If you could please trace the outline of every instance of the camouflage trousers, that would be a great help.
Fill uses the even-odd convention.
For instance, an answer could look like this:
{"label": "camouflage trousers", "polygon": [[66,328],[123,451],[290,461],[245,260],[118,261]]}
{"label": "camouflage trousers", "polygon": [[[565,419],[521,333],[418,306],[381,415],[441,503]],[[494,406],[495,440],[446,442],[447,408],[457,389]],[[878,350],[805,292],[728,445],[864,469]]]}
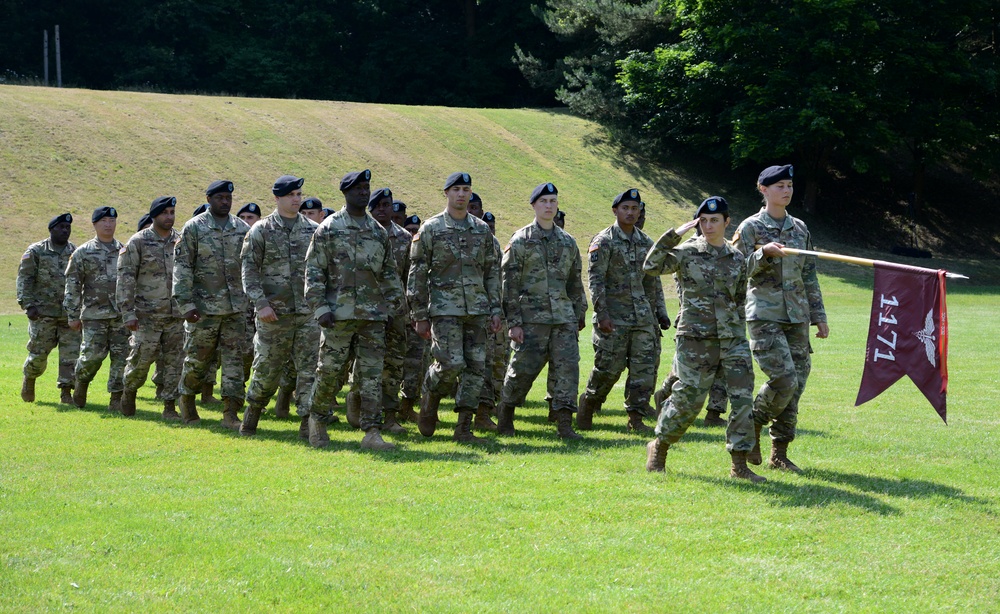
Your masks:
{"label": "camouflage trousers", "polygon": [[686,432],[700,412],[713,381],[721,368],[724,374],[732,406],[726,432],[726,449],[731,452],[750,452],[755,445],[752,401],[754,377],[749,344],[745,338],[705,339],[677,336],[673,368],[679,379],[673,384],[671,397],[665,402],[656,427],[657,438],[673,444]]}
{"label": "camouflage trousers", "polygon": [[29,320],[29,340],[27,346],[28,355],[23,366],[23,373],[26,378],[36,379],[42,375],[46,369],[48,356],[54,348],[58,347],[59,367],[57,382],[59,387],[73,386],[75,365],[79,356],[81,340],[81,333],[69,328],[67,318],[40,317],[35,320]]}
{"label": "camouflage trousers", "polygon": [[[249,381],[251,376],[251,371],[255,355],[255,353],[251,353],[250,349],[255,347],[255,338],[257,327],[255,307],[251,304],[248,309],[245,316],[245,351],[243,357],[244,379],[245,383]],[[318,334],[317,336],[317,344],[318,342]]]}
{"label": "camouflage trousers", "polygon": [[394,411],[399,410],[399,396],[403,373],[406,349],[406,335],[409,321],[403,315],[390,318],[386,328],[386,346],[382,376],[382,393],[381,400],[383,410]]}
{"label": "camouflage trousers", "polygon": [[222,380],[221,393],[223,397],[244,398],[243,364],[245,333],[245,317],[243,313],[221,315],[203,315],[199,321],[195,323],[185,322],[184,362],[179,389],[180,395],[194,395],[200,392],[202,384],[214,380],[214,374],[208,370],[217,350],[222,369]]}
{"label": "camouflage trousers", "polygon": [[771,424],[769,431],[773,441],[790,442],[794,440],[796,432],[798,404],[811,370],[811,349],[808,323],[793,324],[759,320],[748,322],[751,349],[755,360],[768,379],[761,387],[754,401],[754,421],[762,425]]}
{"label": "camouflage trousers", "polygon": [[246,396],[247,403],[263,407],[267,406],[285,376],[290,362],[293,370],[291,381],[295,387],[297,412],[301,417],[309,414],[307,402],[312,390],[316,371],[320,339],[320,326],[311,314],[280,315],[276,322],[257,321],[253,345],[253,369]]}
{"label": "camouflage trousers", "polygon": [[79,357],[75,369],[76,382],[88,383],[93,380],[109,352],[111,360],[107,388],[109,392],[123,392],[123,375],[128,349],[130,331],[124,327],[121,317],[113,319],[101,320],[86,320],[82,322],[82,339]]}
{"label": "camouflage trousers", "polygon": [[651,327],[638,327],[618,326],[610,333],[604,333],[595,325],[593,331],[593,342],[595,353],[594,368],[590,375],[586,390],[588,396],[602,405],[626,368],[628,372],[625,388],[625,410],[651,417],[655,415],[649,403],[656,381],[656,372],[661,344],[658,331]]}
{"label": "camouflage trousers", "polygon": [[343,383],[343,371],[352,359],[356,359],[355,376],[358,381],[361,403],[360,429],[364,431],[381,426],[384,417],[381,408],[381,382],[384,363],[386,321],[344,320],[335,322],[330,328],[321,329],[321,342],[313,386],[307,406],[312,414],[327,422],[331,419],[331,402]]}
{"label": "camouflage trousers", "polygon": [[138,390],[146,381],[151,365],[156,361],[163,388],[162,400],[172,400],[177,398],[177,392],[183,361],[184,331],[182,318],[166,316],[141,316],[139,320],[139,329],[132,333],[129,341],[130,349],[124,370],[124,389],[129,390]]}
{"label": "camouflage trousers", "polygon": [[[720,364],[708,394],[708,400],[707,411],[716,412],[720,414],[725,414],[727,409],[728,399],[725,374],[724,370]],[[673,385],[678,379],[673,369],[663,383],[661,389],[666,393],[666,397],[670,396]]]}
{"label": "camouflage trousers", "polygon": [[458,385],[455,394],[455,411],[474,411],[478,405],[485,377],[486,340],[488,315],[470,316],[440,316],[431,319],[431,353],[433,360],[424,379],[424,389],[442,397],[448,397],[457,381]]}
{"label": "camouflage trousers", "polygon": [[420,387],[426,372],[429,360],[428,342],[417,334],[408,320],[406,328],[406,350],[403,367],[402,390],[402,396],[411,399],[417,399],[420,395]]}
{"label": "camouflage trousers", "polygon": [[576,413],[579,382],[579,363],[580,359],[578,327],[576,323],[550,325],[544,324],[524,324],[522,328],[524,333],[524,343],[513,343],[513,351],[503,384],[501,396],[503,403],[515,406],[522,405],[535,380],[547,362],[549,369],[547,381],[548,392],[553,398],[552,410],[570,410]]}
{"label": "camouflage trousers", "polygon": [[[480,403],[494,408],[500,401],[502,388],[511,352],[506,322],[502,323],[501,329],[494,333],[490,333],[487,329],[486,358],[486,372],[484,378],[484,384],[480,398]],[[548,389],[552,389],[552,378],[550,369]]]}

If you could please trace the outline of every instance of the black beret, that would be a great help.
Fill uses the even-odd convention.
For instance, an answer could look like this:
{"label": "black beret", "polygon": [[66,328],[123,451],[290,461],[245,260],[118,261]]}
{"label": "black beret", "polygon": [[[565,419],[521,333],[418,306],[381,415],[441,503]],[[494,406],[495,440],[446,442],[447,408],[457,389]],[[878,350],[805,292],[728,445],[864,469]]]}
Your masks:
{"label": "black beret", "polygon": [[105,217],[117,218],[118,216],[117,210],[113,207],[106,206],[95,209],[92,215],[92,224],[97,222]]}
{"label": "black beret", "polygon": [[481,198],[477,193],[473,192],[469,200],[469,203],[477,202],[481,203],[483,202]]}
{"label": "black beret", "polygon": [[421,223],[419,216],[415,215],[411,215],[404,220],[404,226],[411,225],[420,225]]}
{"label": "black beret", "polygon": [[167,208],[176,206],[176,198],[172,196],[162,196],[153,200],[150,206],[148,214],[151,219],[158,216]]}
{"label": "black beret", "polygon": [[406,213],[407,206],[405,202],[398,200],[394,200],[392,204],[392,211],[397,212]]}
{"label": "black beret", "polygon": [[323,210],[323,205],[322,201],[318,198],[314,197],[309,197],[303,201],[300,205],[299,211],[310,210]]}
{"label": "black beret", "polygon": [[494,214],[491,212],[485,212],[482,218],[484,222],[494,222],[495,224],[496,219]]}
{"label": "black beret", "polygon": [[211,196],[217,193],[223,192],[232,193],[234,190],[234,186],[232,182],[227,180],[219,180],[210,184],[206,190],[206,196]]}
{"label": "black beret", "polygon": [[566,215],[564,211],[560,210],[557,210],[555,217],[555,219],[561,221],[565,220]]}
{"label": "black beret", "polygon": [[466,185],[471,186],[472,184],[471,176],[467,173],[461,172],[456,172],[448,176],[444,185],[444,190],[447,190],[451,187],[458,185]]}
{"label": "black beret", "polygon": [[56,216],[49,221],[48,225],[48,229],[51,230],[57,225],[64,222],[67,223],[72,224],[73,219],[71,213],[66,213]]}
{"label": "black beret", "polygon": [[345,174],[340,183],[340,190],[343,192],[348,190],[363,181],[370,181],[371,177],[371,171],[367,169],[362,171],[357,171]]}
{"label": "black beret", "polygon": [[209,210],[209,206],[206,202],[198,207],[193,211],[192,217],[197,216],[208,211]]}
{"label": "black beret", "polygon": [[248,213],[256,215],[260,217],[262,214],[261,210],[258,204],[251,201],[238,210],[237,216],[244,213]]}
{"label": "black beret", "polygon": [[793,165],[785,165],[783,166],[772,166],[765,169],[759,174],[758,180],[758,184],[764,186],[769,186],[780,181],[793,179]]}
{"label": "black beret", "polygon": [[698,218],[701,214],[728,213],[728,203],[723,197],[717,196],[712,196],[701,202],[692,219]]}
{"label": "black beret", "polygon": [[640,210],[645,210],[645,203],[644,201],[640,201]]}
{"label": "black beret", "polygon": [[335,210],[331,208],[323,208],[324,215],[324,219],[335,213]]}
{"label": "black beret", "polygon": [[543,183],[536,186],[532,192],[529,200],[530,204],[534,204],[542,195],[557,195],[559,190],[551,183]]}
{"label": "black beret", "polygon": [[392,199],[392,191],[387,187],[376,191],[371,195],[369,200],[368,207],[369,210],[373,210],[380,200],[384,198]]}
{"label": "black beret", "polygon": [[152,218],[149,214],[145,214],[139,219],[137,227],[137,231],[140,231],[152,224]]}
{"label": "black beret", "polygon": [[272,188],[272,192],[274,195],[279,197],[284,196],[297,189],[301,189],[305,179],[296,177],[292,175],[283,175],[274,182]]}
{"label": "black beret", "polygon": [[612,208],[617,207],[620,203],[631,201],[636,202],[637,204],[641,202],[641,198],[638,190],[633,188],[623,192],[616,197],[613,202]]}

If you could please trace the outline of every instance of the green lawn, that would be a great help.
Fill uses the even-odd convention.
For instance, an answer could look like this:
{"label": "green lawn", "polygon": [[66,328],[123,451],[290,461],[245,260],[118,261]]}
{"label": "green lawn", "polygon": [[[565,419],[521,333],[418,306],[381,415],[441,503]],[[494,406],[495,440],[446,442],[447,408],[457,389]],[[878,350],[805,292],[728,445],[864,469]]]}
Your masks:
{"label": "green lawn", "polygon": [[[806,472],[800,476],[762,470],[770,481],[757,487],[730,479],[722,431],[696,425],[668,455],[666,474],[650,475],[643,470],[645,438],[625,434],[621,405],[610,404],[583,442],[563,444],[545,421],[540,384],[518,416],[519,436],[480,449],[450,442],[451,414],[431,441],[410,434],[391,455],[359,452],[360,435],[340,423],[327,450],[315,451],[297,439],[297,422],[264,418],[257,438],[245,441],[218,427],[220,405],[203,413],[202,427],[187,428],[161,423],[150,386],[141,391],[138,418],[110,417],[106,412],[107,393],[95,382],[90,406],[82,411],[59,406],[53,362],[38,383],[38,402],[24,405],[18,395],[27,319],[11,315],[0,329],[0,395],[7,400],[0,426],[0,610],[157,611],[335,610],[480,611],[850,611],[863,612],[996,611],[1000,606],[1000,546],[997,389],[999,353],[991,337],[1000,327],[995,288],[952,291],[949,425],[944,425],[913,385],[905,380],[862,408],[852,407],[861,374],[871,287],[823,277],[833,335],[815,343],[813,375],[802,404],[800,434],[789,454]],[[593,362],[588,336],[583,337],[583,371]],[[664,361],[672,356],[672,342],[665,343]]]}

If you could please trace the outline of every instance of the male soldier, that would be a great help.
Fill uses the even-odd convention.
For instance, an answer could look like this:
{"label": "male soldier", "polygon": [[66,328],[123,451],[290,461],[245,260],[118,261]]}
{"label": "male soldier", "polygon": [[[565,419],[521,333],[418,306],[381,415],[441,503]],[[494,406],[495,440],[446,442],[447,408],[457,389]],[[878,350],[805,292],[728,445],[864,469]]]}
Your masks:
{"label": "male soldier", "polygon": [[238,210],[237,216],[249,226],[252,227],[262,219],[262,212],[258,204],[251,201]]}
{"label": "male soldier", "polygon": [[151,226],[153,222],[148,213],[140,218],[138,223],[136,232],[141,231]]}
{"label": "male soldier", "polygon": [[455,404],[458,419],[453,438],[458,442],[479,443],[485,441],[472,435],[471,426],[484,382],[487,323],[489,332],[494,333],[501,327],[501,303],[499,273],[495,258],[494,239],[486,224],[468,213],[468,201],[471,195],[471,176],[458,171],[447,178],[443,190],[447,203],[445,210],[426,221],[412,240],[407,295],[415,330],[423,338],[432,340],[431,351],[434,358],[424,379],[418,428],[425,437],[431,437],[436,429],[439,402],[458,380]]}
{"label": "male soldier", "polygon": [[477,193],[473,192],[472,193],[468,203],[468,213],[482,220],[484,213],[484,206],[481,198]]}
{"label": "male soldier", "polygon": [[[501,314],[501,328],[494,333],[488,331],[487,336],[484,381],[473,425],[473,430],[496,431],[496,425],[489,416],[495,412],[500,389],[503,383],[502,374],[498,380],[494,380],[492,367],[494,360],[496,338],[501,335],[506,339],[507,333],[503,320],[503,314]],[[482,220],[485,216],[483,201],[477,193],[473,192],[468,202],[468,213]],[[490,227],[493,238],[496,266],[499,267],[502,257],[501,246],[495,236],[495,224]]]}
{"label": "male soldier", "polygon": [[152,227],[137,232],[120,251],[118,259],[117,298],[125,326],[132,333],[129,352],[124,371],[124,394],[122,400],[122,414],[128,416],[135,415],[137,390],[145,383],[151,364],[162,357],[159,368],[162,380],[163,419],[173,421],[182,419],[174,408],[183,357],[184,332],[180,309],[172,298],[174,250],[179,235],[174,229],[176,197],[162,196],[152,201],[148,214],[152,222]]}
{"label": "male soldier", "polygon": [[[244,382],[249,382],[253,360],[253,354],[250,350],[254,347],[254,337],[256,333],[256,313],[252,301],[248,301],[248,305],[245,314],[245,350],[243,359],[244,377]],[[252,227],[261,220],[262,212],[258,204],[252,202],[245,205],[238,211],[237,216],[249,226]],[[286,401],[284,417],[287,417],[288,404]],[[213,365],[217,369],[217,361],[213,358]],[[210,371],[214,374],[214,368],[210,367]],[[294,388],[294,382],[290,385]]]}
{"label": "male soldier", "polygon": [[[221,361],[220,352],[218,348],[211,358],[206,369],[206,376],[201,388],[201,403],[205,405],[219,403],[218,399],[214,398],[213,393],[215,385],[215,378]],[[196,208],[192,214],[192,218],[196,217],[209,210],[209,203],[203,203]],[[185,339],[187,336],[187,332],[185,332]]]}
{"label": "male soldier", "polygon": [[325,219],[324,209],[322,201],[316,197],[310,197],[301,201],[300,207],[298,212],[318,225]]}
{"label": "male soldier", "polygon": [[218,180],[207,187],[208,211],[189,220],[183,227],[175,249],[173,296],[184,315],[186,336],[184,346],[185,357],[179,387],[179,411],[187,425],[201,422],[195,406],[195,395],[208,376],[209,363],[217,349],[221,351],[223,410],[222,427],[237,430],[240,426],[238,415],[244,393],[243,360],[247,301],[241,281],[240,255],[243,240],[250,227],[243,221],[231,214],[233,183],[227,180]]}
{"label": "male soldier", "polygon": [[334,209],[324,207],[322,211],[323,211],[323,218],[324,220],[332,215],[336,212]]}
{"label": "male soldier", "polygon": [[411,236],[419,231],[422,222],[418,215],[414,214],[405,218],[404,222],[402,225],[404,229],[411,233]]}
{"label": "male soldier", "polygon": [[370,191],[370,170],[345,174],[339,185],[345,199],[345,207],[326,220],[315,233],[307,253],[306,272],[306,297],[323,329],[318,364],[309,406],[309,443],[316,448],[330,444],[325,425],[331,421],[332,412],[330,406],[341,380],[339,376],[353,353],[356,357],[362,405],[359,420],[360,428],[366,432],[360,446],[365,449],[386,450],[396,447],[381,438],[381,380],[384,363],[386,320],[402,306],[403,296],[388,235],[385,229],[366,212]]}
{"label": "male soldier", "polygon": [[[496,406],[500,404],[501,391],[511,352],[506,319],[502,318],[501,328],[495,333],[488,334],[487,343],[487,375],[480,407],[477,411],[476,421],[474,428],[485,428],[490,430],[491,421],[487,422],[482,420],[481,416],[495,415]],[[482,219],[489,227],[496,240],[496,216],[491,212],[484,212]],[[498,267],[502,259],[503,253],[497,240],[494,244],[498,252]],[[484,412],[484,402],[488,411]]]}
{"label": "male soldier", "polygon": [[401,227],[405,225],[407,205],[403,201],[397,200],[393,200],[391,206],[391,221],[395,224]]}
{"label": "male soldier", "polygon": [[646,218],[646,210],[644,202],[640,202],[640,208],[639,215],[636,221],[635,225],[637,229],[643,230]]}
{"label": "male soldier", "polygon": [[272,189],[276,204],[275,211],[250,228],[244,240],[241,257],[243,286],[257,313],[254,346],[253,371],[247,393],[248,408],[245,412],[240,432],[244,437],[255,434],[260,416],[277,388],[290,357],[294,368],[298,414],[301,418],[300,433],[308,429],[308,409],[305,403],[312,388],[320,339],[319,327],[305,298],[305,258],[313,235],[318,225],[299,213],[304,179],[284,174],[274,182]]}
{"label": "male soldier", "polygon": [[558,205],[558,189],[551,183],[542,183],[534,189],[529,200],[534,210],[534,222],[516,231],[504,251],[502,266],[504,308],[514,349],[503,385],[498,414],[498,434],[515,435],[513,420],[515,406],[523,402],[535,379],[548,361],[555,385],[550,391],[557,418],[558,436],[563,439],[581,439],[571,428],[579,379],[579,331],[584,328],[587,303],[581,280],[581,257],[574,238],[553,224]]}
{"label": "male soldier", "polygon": [[[754,421],[752,413],[753,375],[749,345],[746,338],[744,305],[747,289],[746,264],[741,253],[725,241],[725,229],[729,222],[728,205],[722,197],[711,197],[700,203],[693,220],[663,234],[646,257],[644,269],[648,275],[677,274],[681,305],[677,326],[674,369],[678,376],[671,395],[659,417],[655,437],[647,446],[647,471],[663,471],[668,448],[684,434],[698,414],[720,365],[724,369],[733,407],[726,435],[727,447],[732,459],[730,476],[756,483],[767,481],[747,467],[747,456],[754,446]],[[681,237],[697,226],[701,235],[680,245]]]}
{"label": "male soldier", "polygon": [[565,219],[566,215],[564,211],[558,210],[554,219],[554,224],[560,228],[560,229],[564,229],[565,225]]}
{"label": "male soldier", "polygon": [[[408,326],[406,334],[406,354],[404,360],[400,407],[397,416],[398,422],[411,421],[416,422],[418,415],[412,409],[417,403],[423,378],[425,374],[429,356],[427,340],[416,333],[412,326]],[[421,221],[418,215],[412,215],[405,218],[403,226],[406,231],[413,235],[419,231]]]}
{"label": "male soldier", "polygon": [[617,195],[612,206],[617,222],[595,236],[589,249],[589,285],[594,308],[594,324],[593,341],[595,353],[594,366],[585,391],[581,394],[577,425],[580,429],[591,430],[593,413],[598,411],[624,370],[628,368],[625,399],[629,431],[651,433],[653,429],[643,424],[642,417],[653,414],[648,402],[654,388],[660,349],[658,325],[665,330],[671,325],[666,313],[659,279],[643,275],[642,264],[653,241],[634,225],[639,215],[640,196],[638,189],[631,189]]}
{"label": "male soldier", "polygon": [[117,221],[117,211],[112,207],[106,206],[95,209],[92,218],[96,236],[73,252],[66,269],[66,287],[63,305],[67,315],[69,328],[82,332],[82,342],[75,372],[76,383],[73,398],[74,404],[81,408],[85,407],[89,384],[99,370],[104,359],[111,352],[111,362],[107,389],[111,394],[109,412],[120,412],[123,386],[123,370],[128,349],[129,333],[124,326],[116,299],[117,266],[118,254],[122,246],[114,237]]}
{"label": "male soldier", "polygon": [[23,366],[22,401],[33,402],[35,398],[35,380],[46,370],[48,354],[58,345],[59,357],[59,371],[57,383],[61,391],[61,403],[72,404],[74,368],[80,349],[80,332],[69,327],[63,303],[65,288],[65,273],[70,257],[77,247],[68,240],[71,233],[72,214],[64,213],[53,218],[48,224],[50,237],[29,246],[20,262],[17,279],[17,300],[29,319],[28,356]]}

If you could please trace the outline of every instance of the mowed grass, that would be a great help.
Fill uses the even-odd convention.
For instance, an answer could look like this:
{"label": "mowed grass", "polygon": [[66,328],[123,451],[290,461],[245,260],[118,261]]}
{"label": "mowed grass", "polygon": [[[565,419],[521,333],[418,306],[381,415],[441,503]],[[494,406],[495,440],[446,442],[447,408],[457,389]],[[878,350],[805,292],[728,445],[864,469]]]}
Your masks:
{"label": "mowed grass", "polygon": [[[705,429],[700,419],[668,456],[666,474],[649,475],[643,468],[646,438],[625,433],[620,386],[582,443],[562,443],[545,419],[542,376],[515,422],[520,434],[480,448],[455,444],[449,439],[455,417],[446,411],[438,433],[428,441],[412,430],[393,453],[373,454],[358,450],[361,435],[342,424],[331,430],[332,447],[318,452],[297,439],[297,420],[263,419],[258,437],[248,441],[218,427],[220,405],[202,412],[203,426],[188,428],[161,423],[150,384],[140,392],[139,415],[132,419],[107,415],[102,371],[92,388],[91,403],[84,411],[59,406],[53,366],[38,382],[38,402],[24,405],[17,396],[27,320],[13,315],[0,330],[0,398],[6,399],[0,428],[0,611],[244,611],[248,610],[477,611],[815,611],[996,611],[1000,605],[1000,471],[998,467],[998,353],[991,334],[1000,328],[995,288],[951,294],[949,425],[944,425],[913,385],[905,380],[862,408],[853,407],[863,360],[871,290],[823,277],[833,336],[815,342],[813,374],[800,411],[801,429],[789,455],[807,471],[797,476],[761,469],[770,481],[757,487],[730,479],[722,429]],[[588,330],[581,336],[583,378],[593,362]],[[662,377],[674,345],[667,339]]]}

